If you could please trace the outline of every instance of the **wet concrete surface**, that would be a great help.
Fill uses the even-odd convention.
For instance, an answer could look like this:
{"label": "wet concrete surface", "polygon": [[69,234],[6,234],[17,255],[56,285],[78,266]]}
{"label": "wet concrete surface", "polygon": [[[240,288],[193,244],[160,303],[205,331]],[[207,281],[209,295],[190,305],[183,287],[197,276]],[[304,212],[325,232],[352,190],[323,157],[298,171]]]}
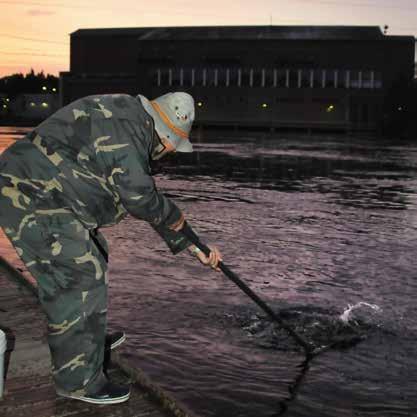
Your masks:
{"label": "wet concrete surface", "polygon": [[[151,394],[137,385],[132,383],[131,397],[126,403],[111,405],[96,405],[57,396],[55,390],[51,375],[50,354],[46,339],[46,321],[37,299],[28,287],[22,284],[17,276],[13,277],[9,266],[0,257],[0,328],[6,333],[8,342],[6,357],[6,374],[5,389],[3,397],[0,401],[0,417],[19,417],[28,416],[47,417],[80,416],[131,417],[168,417],[173,414],[168,412],[160,405],[151,400]],[[132,380],[129,375],[111,362],[107,368],[110,379],[116,383],[131,384]]]}

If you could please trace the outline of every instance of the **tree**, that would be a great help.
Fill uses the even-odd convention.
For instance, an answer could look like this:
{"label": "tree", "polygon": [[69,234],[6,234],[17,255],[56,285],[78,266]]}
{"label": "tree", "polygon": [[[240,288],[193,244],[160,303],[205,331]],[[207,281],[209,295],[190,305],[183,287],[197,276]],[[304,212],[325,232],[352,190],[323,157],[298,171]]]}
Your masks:
{"label": "tree", "polygon": [[18,95],[24,93],[43,93],[42,87],[46,85],[48,93],[54,88],[58,89],[59,79],[56,77],[50,74],[45,75],[43,70],[36,75],[32,67],[30,71],[25,75],[22,73],[17,73],[0,78],[0,92],[6,93],[11,100]]}

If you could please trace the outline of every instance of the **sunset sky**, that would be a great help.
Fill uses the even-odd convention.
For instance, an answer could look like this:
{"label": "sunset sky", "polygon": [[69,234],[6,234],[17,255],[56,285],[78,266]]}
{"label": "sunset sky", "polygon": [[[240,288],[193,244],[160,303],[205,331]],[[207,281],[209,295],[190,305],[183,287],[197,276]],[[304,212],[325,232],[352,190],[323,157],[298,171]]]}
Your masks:
{"label": "sunset sky", "polygon": [[23,0],[0,0],[0,77],[18,72],[26,73],[32,68],[37,72],[42,71],[58,76],[59,71],[69,71],[69,47],[70,33],[81,28],[102,28],[125,27],[160,26],[245,25],[275,25],[374,25],[378,26],[389,25],[389,34],[417,36],[417,4],[415,0],[293,0],[289,1],[273,0],[247,0],[233,1],[215,0],[207,1],[155,0],[151,1],[129,0]]}

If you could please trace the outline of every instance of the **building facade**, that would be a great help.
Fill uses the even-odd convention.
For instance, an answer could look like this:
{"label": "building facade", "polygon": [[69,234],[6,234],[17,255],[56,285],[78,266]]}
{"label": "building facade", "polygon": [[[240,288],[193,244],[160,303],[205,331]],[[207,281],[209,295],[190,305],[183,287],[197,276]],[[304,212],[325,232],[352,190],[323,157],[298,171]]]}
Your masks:
{"label": "building facade", "polygon": [[412,82],[414,75],[415,40],[413,36],[388,36],[383,34],[379,27],[311,26],[232,26],[228,27],[193,27],[102,29],[81,29],[71,34],[70,71],[60,73],[61,104],[64,105],[82,96],[104,93],[143,94],[151,99],[170,91],[185,91],[194,96],[196,103],[196,124],[223,126],[295,127],[350,130],[375,130],[383,117],[384,100],[389,90],[399,82]]}
{"label": "building facade", "polygon": [[6,119],[9,114],[9,103],[10,101],[7,94],[5,93],[0,93],[0,121],[4,119]]}
{"label": "building facade", "polygon": [[30,93],[25,94],[20,94],[10,101],[9,106],[9,117],[13,117],[13,119],[26,120],[43,120],[47,118],[59,108],[59,98],[57,94],[45,93]]}

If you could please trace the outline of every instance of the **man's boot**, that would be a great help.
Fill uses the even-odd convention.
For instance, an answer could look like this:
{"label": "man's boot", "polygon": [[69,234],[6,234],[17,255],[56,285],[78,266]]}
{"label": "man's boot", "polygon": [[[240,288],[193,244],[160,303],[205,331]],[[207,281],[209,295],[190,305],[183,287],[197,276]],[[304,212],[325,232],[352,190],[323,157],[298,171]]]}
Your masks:
{"label": "man's boot", "polygon": [[130,396],[130,387],[126,385],[120,385],[110,382],[104,374],[101,375],[90,387],[89,385],[85,394],[69,393],[57,390],[58,395],[68,398],[75,399],[94,404],[114,404],[123,402],[128,400]]}

